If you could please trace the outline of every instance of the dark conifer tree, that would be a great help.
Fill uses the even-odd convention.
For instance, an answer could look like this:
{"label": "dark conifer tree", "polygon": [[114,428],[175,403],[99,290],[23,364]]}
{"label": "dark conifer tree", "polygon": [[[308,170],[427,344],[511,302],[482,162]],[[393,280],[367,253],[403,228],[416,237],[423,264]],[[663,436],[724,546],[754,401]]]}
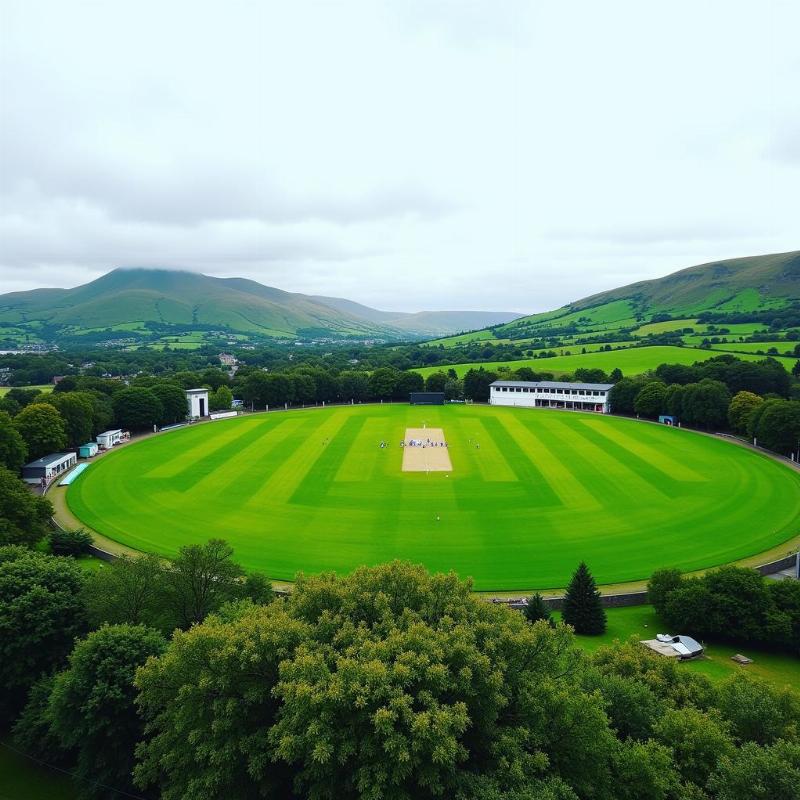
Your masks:
{"label": "dark conifer tree", "polygon": [[527,605],[523,608],[523,613],[525,617],[529,622],[533,623],[539,620],[544,620],[552,625],[552,620],[550,612],[541,594],[537,592],[527,599]]}
{"label": "dark conifer tree", "polygon": [[606,617],[595,582],[585,563],[581,562],[573,576],[568,587],[563,606],[563,621],[572,626],[577,634],[600,635],[606,631]]}

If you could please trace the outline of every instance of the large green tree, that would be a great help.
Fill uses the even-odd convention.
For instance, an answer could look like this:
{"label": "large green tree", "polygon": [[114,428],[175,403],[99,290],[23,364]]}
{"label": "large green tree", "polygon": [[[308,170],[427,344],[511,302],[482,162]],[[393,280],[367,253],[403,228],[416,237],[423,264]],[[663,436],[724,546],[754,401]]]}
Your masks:
{"label": "large green tree", "polygon": [[222,605],[243,595],[243,585],[241,581],[244,571],[233,559],[233,550],[224,540],[212,539],[204,545],[189,545],[181,548],[178,555],[165,572],[165,604],[173,616],[176,625],[185,628],[203,621],[208,614],[219,609]]}
{"label": "large green tree", "polygon": [[262,410],[266,407],[274,408],[283,407],[285,403],[292,403],[294,398],[292,377],[278,373],[274,374],[261,371],[251,373],[246,377],[242,389],[243,399],[247,402],[253,404],[256,409]]}
{"label": "large green tree", "polygon": [[704,379],[697,383],[685,385],[682,397],[682,420],[689,424],[709,428],[727,427],[728,410],[731,399],[728,388],[723,382],[710,379]]}
{"label": "large green tree", "polygon": [[166,567],[156,555],[145,554],[135,557],[123,556],[110,564],[104,569],[90,573],[87,577],[83,591],[83,597],[90,623],[96,628],[105,623],[117,624],[126,623],[136,625],[142,624],[167,632],[174,626],[174,618],[165,607],[166,593]]}
{"label": "large green tree", "polygon": [[448,378],[445,372],[441,371],[430,373],[425,380],[425,387],[426,391],[437,392],[444,392]]}
{"label": "large green tree", "polygon": [[567,589],[562,608],[562,618],[565,623],[573,626],[575,632],[581,634],[598,635],[604,633],[606,626],[606,615],[594,579],[585,563],[581,562],[572,577]]}
{"label": "large green tree", "polygon": [[26,444],[29,458],[36,459],[48,454],[62,450],[67,444],[67,436],[64,421],[58,411],[53,405],[43,402],[36,402],[27,406],[14,417],[14,425]]}
{"label": "large green tree", "polygon": [[646,382],[642,377],[635,378],[623,378],[616,382],[609,393],[609,400],[613,413],[618,414],[633,414],[635,400],[638,394]]}
{"label": "large green tree", "polygon": [[700,577],[681,579],[676,581],[671,571],[662,571],[654,574],[650,587],[654,604],[665,622],[673,627],[692,632],[696,636],[753,643],[757,642],[791,649],[795,620],[791,607],[779,607],[767,581],[756,570],[727,566],[707,573]]}
{"label": "large green tree", "polygon": [[292,375],[295,402],[303,405],[307,404],[314,403],[317,395],[317,386],[313,377],[306,373],[302,372]]}
{"label": "large green tree", "polygon": [[636,396],[634,403],[634,409],[637,415],[653,419],[666,412],[666,387],[664,383],[660,381],[651,381],[643,386]]}
{"label": "large green tree", "polygon": [[675,568],[664,568],[653,573],[647,585],[647,599],[659,616],[663,617],[665,613],[666,603],[670,593],[681,587],[683,579],[682,570]]}
{"label": "large green tree", "polygon": [[24,439],[14,424],[10,415],[4,411],[0,411],[0,465],[17,474],[27,459],[28,451]]}
{"label": "large green tree", "polygon": [[410,371],[401,372],[395,388],[394,398],[403,401],[408,401],[410,393],[415,392],[423,391],[425,387],[425,383],[423,378],[419,373]]}
{"label": "large green tree", "polygon": [[19,547],[0,547],[0,716],[21,705],[27,691],[40,675],[61,666],[72,649],[75,637],[85,633],[85,614],[80,597],[84,574],[74,560],[47,555]]}
{"label": "large green tree", "polygon": [[68,667],[55,678],[49,701],[50,729],[60,740],[63,748],[73,751],[77,757],[75,775],[92,797],[116,800],[121,792],[133,792],[132,778],[135,746],[142,736],[142,722],[136,712],[134,680],[136,669],[144,664],[149,657],[159,655],[167,644],[159,632],[142,626],[118,625],[102,627],[77,643],[69,658]]}
{"label": "large green tree", "polygon": [[162,403],[151,389],[138,386],[132,386],[119,391],[114,395],[112,400],[116,422],[120,427],[138,431],[150,429],[162,419],[164,411]]}
{"label": "large green tree", "polygon": [[782,740],[792,740],[800,742],[800,732],[797,725],[800,720],[800,695],[789,686],[775,687],[746,675],[738,674],[725,679],[718,685],[715,704],[720,713],[730,726],[733,734],[741,742],[754,742],[760,745],[769,745]]}
{"label": "large green tree", "polygon": [[369,377],[366,372],[354,371],[345,371],[340,374],[340,382],[341,400],[348,401],[352,400],[359,402],[368,400],[370,395],[370,386]]}
{"label": "large green tree", "polygon": [[490,386],[497,378],[496,373],[485,370],[482,366],[478,369],[471,369],[464,375],[463,382],[463,389],[465,397],[476,402],[487,402],[490,395]]}
{"label": "large green tree", "polygon": [[745,391],[739,391],[732,399],[728,411],[728,419],[731,429],[739,433],[746,433],[748,422],[755,409],[763,403],[763,398],[751,392]]}
{"label": "large green tree", "polygon": [[233,394],[230,388],[226,385],[222,383],[209,397],[209,408],[213,411],[227,411],[232,408]]}
{"label": "large green tree", "polygon": [[168,425],[184,421],[188,413],[188,405],[185,390],[175,382],[160,381],[151,386],[150,390],[160,401],[162,408],[162,413],[158,425]]}
{"label": "large green tree", "polygon": [[67,438],[67,447],[76,448],[92,439],[94,428],[94,400],[88,393],[75,391],[55,393],[49,400],[57,409],[64,421]]}
{"label": "large green tree", "polygon": [[526,623],[521,615],[472,597],[470,586],[451,575],[429,576],[422,568],[396,563],[357,571],[344,578],[328,575],[298,580],[290,599],[261,607],[232,607],[175,636],[163,655],[138,671],[139,703],[147,724],[136,773],[139,786],[158,785],[164,800],[234,797],[244,800],[260,797],[369,798],[392,800],[424,800],[432,798],[574,798],[565,783],[580,797],[613,798],[611,763],[616,747],[599,695],[575,691],[576,674],[585,663],[571,645],[569,628]]}
{"label": "large green tree", "polygon": [[47,524],[53,513],[52,505],[46,498],[33,494],[23,482],[13,473],[4,467],[0,467],[0,546],[17,544],[33,547],[47,534]]}
{"label": "large green tree", "polygon": [[400,376],[399,371],[392,367],[380,367],[372,372],[369,378],[370,395],[372,399],[379,400],[384,400],[391,399],[394,395]]}
{"label": "large green tree", "polygon": [[734,743],[729,728],[716,714],[712,715],[690,707],[677,709],[663,708],[654,726],[654,737],[671,750],[675,761],[679,764],[683,778],[703,787],[721,758],[732,755],[734,751]]}
{"label": "large green tree", "polygon": [[800,800],[800,743],[779,742],[769,747],[759,747],[752,743],[747,743],[736,752],[723,757],[709,782],[710,796],[718,800]]}
{"label": "large green tree", "polygon": [[777,401],[764,404],[763,412],[759,415],[756,427],[754,432],[760,445],[785,455],[792,453],[800,453],[800,401]]}

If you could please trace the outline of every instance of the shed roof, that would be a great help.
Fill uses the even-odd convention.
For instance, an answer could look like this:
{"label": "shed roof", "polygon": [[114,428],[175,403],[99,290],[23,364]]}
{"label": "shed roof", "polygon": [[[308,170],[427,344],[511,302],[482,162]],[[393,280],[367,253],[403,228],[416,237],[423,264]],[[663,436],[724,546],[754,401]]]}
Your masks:
{"label": "shed roof", "polygon": [[25,468],[39,468],[52,466],[58,464],[71,457],[75,457],[74,453],[70,452],[68,453],[55,453],[44,456],[25,465]]}
{"label": "shed roof", "polygon": [[526,381],[508,381],[496,380],[490,386],[511,387],[540,388],[555,388],[585,390],[595,390],[608,391],[615,385],[608,383],[589,383],[546,381],[538,381],[534,382]]}
{"label": "shed roof", "polygon": [[205,388],[197,388],[193,389],[189,389],[185,390],[186,395],[195,394],[208,394],[209,389]]}

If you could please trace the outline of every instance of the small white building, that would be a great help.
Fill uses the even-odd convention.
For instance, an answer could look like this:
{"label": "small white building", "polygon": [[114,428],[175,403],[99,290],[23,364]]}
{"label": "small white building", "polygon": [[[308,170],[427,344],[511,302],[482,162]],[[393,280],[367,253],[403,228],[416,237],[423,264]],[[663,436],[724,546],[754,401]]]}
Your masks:
{"label": "small white building", "polygon": [[608,397],[613,384],[577,383],[549,381],[530,382],[526,381],[494,381],[490,387],[490,404],[505,406],[536,407],[592,411],[600,413],[610,413],[610,406]]}
{"label": "small white building", "polygon": [[238,362],[236,357],[229,353],[220,353],[218,356],[221,365],[231,367],[237,365]]}
{"label": "small white building", "polygon": [[72,467],[77,463],[77,457],[75,453],[54,453],[31,462],[22,468],[22,478],[24,482],[35,485],[39,484],[44,480],[47,484],[54,478]]}
{"label": "small white building", "polygon": [[118,444],[126,438],[124,433],[120,428],[103,432],[97,435],[96,440],[97,443],[101,449],[107,450]]}
{"label": "small white building", "polygon": [[209,414],[208,389],[203,388],[186,390],[186,394],[188,409],[188,414],[190,418],[196,418],[205,417]]}

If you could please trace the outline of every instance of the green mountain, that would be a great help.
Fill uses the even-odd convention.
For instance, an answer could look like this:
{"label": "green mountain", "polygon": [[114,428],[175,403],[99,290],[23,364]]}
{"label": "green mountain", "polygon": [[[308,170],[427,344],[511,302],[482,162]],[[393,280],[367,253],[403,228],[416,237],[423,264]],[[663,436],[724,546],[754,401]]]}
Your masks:
{"label": "green mountain", "polygon": [[[633,329],[648,322],[672,319],[694,320],[704,314],[715,314],[720,319],[764,316],[766,312],[800,305],[800,251],[725,260],[687,268],[658,279],[643,281],[593,295],[553,311],[522,317],[510,323],[491,327],[491,336],[503,339],[517,339],[539,335],[545,330],[582,332]],[[463,338],[487,339],[486,334],[475,333]]]}
{"label": "green mountain", "polygon": [[110,330],[119,337],[122,331],[136,332],[127,335],[182,330],[223,330],[227,332],[281,338],[302,336],[361,337],[393,339],[432,337],[509,321],[518,315],[505,312],[421,312],[417,314],[378,311],[344,299],[315,297],[284,291],[241,278],[218,278],[187,272],[153,269],[117,269],[94,281],[71,289],[44,289],[0,295],[0,340],[73,341],[104,335]]}

